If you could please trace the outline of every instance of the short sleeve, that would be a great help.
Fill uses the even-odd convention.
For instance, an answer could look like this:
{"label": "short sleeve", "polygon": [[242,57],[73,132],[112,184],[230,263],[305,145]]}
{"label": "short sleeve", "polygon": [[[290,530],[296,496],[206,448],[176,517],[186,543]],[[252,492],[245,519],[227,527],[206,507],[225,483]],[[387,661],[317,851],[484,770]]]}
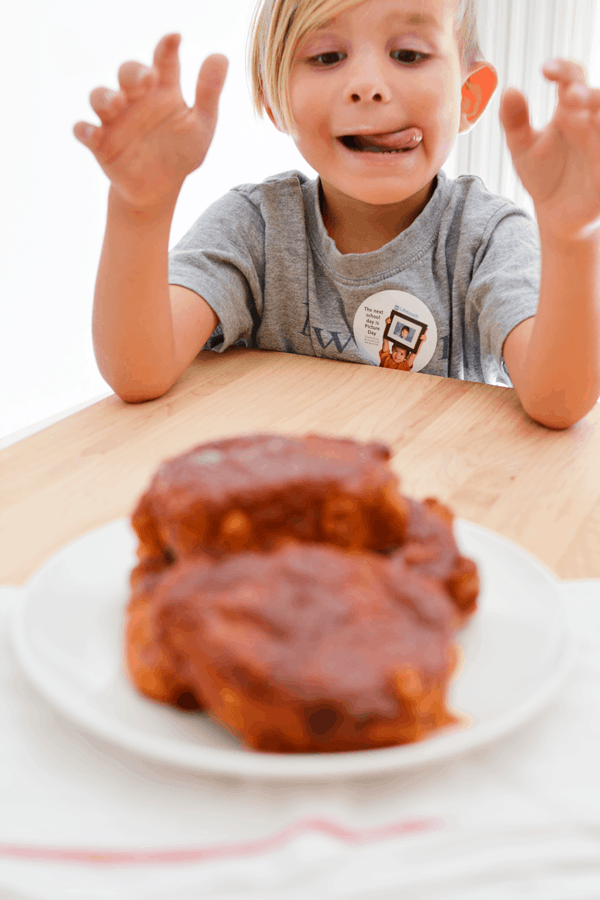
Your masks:
{"label": "short sleeve", "polygon": [[540,245],[537,224],[527,212],[510,203],[504,206],[492,217],[485,230],[473,262],[473,269],[466,297],[464,347],[466,370],[479,370],[480,379],[486,383],[512,385],[502,355],[503,344],[510,331],[524,320],[536,314],[539,295],[540,277]]}
{"label": "short sleeve", "polygon": [[169,253],[169,283],[186,287],[203,297],[219,318],[219,324],[204,348],[222,351],[233,344],[256,347],[256,335],[262,315],[264,284],[264,222],[258,208],[239,190],[233,189],[206,209],[189,230]]}

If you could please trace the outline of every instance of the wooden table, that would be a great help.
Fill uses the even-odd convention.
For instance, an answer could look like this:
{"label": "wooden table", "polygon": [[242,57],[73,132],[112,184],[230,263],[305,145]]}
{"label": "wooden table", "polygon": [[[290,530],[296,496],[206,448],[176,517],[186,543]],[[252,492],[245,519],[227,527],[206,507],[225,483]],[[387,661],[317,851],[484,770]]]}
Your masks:
{"label": "wooden table", "polygon": [[362,440],[381,439],[393,447],[393,465],[407,493],[419,498],[432,495],[449,504],[458,516],[474,521],[524,546],[565,579],[600,577],[600,409],[598,405],[583,422],[565,431],[551,431],[533,422],[522,411],[514,390],[430,376],[278,353],[232,349],[223,354],[202,353],[166,397],[130,406],[113,395],[0,452],[0,584],[21,585],[50,554],[80,535],[118,517],[128,516],[159,462],[208,439],[260,430],[300,434],[310,431]]}

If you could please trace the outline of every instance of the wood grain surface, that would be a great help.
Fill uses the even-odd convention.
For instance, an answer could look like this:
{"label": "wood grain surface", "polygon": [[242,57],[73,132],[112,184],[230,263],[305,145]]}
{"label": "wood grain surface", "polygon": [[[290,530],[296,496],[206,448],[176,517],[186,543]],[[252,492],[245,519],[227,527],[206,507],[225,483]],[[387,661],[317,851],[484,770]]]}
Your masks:
{"label": "wood grain surface", "polygon": [[127,517],[160,462],[208,439],[251,432],[316,433],[388,442],[394,452],[393,465],[405,492],[416,497],[435,496],[452,507],[456,515],[496,531],[530,551],[564,579],[600,577],[600,434],[598,405],[583,422],[565,431],[550,431],[526,417],[513,390],[461,381],[286,354],[232,348],[223,354],[202,353],[168,394],[158,400],[129,406],[113,395],[0,452],[0,584],[22,585],[53,552],[81,535],[116,518]]}

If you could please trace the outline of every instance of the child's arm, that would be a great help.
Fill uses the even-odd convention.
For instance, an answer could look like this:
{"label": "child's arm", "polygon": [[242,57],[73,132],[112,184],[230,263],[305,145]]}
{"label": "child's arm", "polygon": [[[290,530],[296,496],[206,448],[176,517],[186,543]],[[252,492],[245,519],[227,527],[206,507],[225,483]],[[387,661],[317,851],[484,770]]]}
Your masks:
{"label": "child's arm", "polygon": [[187,108],[179,85],[178,35],[168,35],[158,43],[150,70],[135,62],[124,63],[119,72],[120,91],[114,93],[98,87],[89,99],[102,124],[98,128],[79,121],[74,128],[75,136],[91,150],[111,182],[105,237],[96,283],[93,319],[94,346],[100,372],[121,398],[133,402],[156,398],[168,390],[198,353],[219,321],[210,306],[193,291],[168,284],[168,252],[169,232],[178,194],[187,175],[204,162],[216,125],[218,101],[227,70],[226,58],[214,55],[205,60],[198,78],[195,106]]}
{"label": "child's arm", "polygon": [[[388,339],[384,338],[382,342],[382,349],[380,352],[384,354],[389,352],[389,343]],[[388,326],[391,322],[391,317],[387,317],[385,321]]]}
{"label": "child's arm", "polygon": [[417,352],[413,351],[412,350],[410,355],[413,355],[416,359],[416,355],[419,353],[422,346],[426,341],[427,339],[427,335],[425,331],[422,336],[416,351]]}
{"label": "child's arm", "polygon": [[526,412],[538,422],[552,428],[568,427],[584,417],[594,406],[600,395],[600,91],[588,88],[583,68],[572,61],[560,60],[554,68],[548,63],[544,68],[545,77],[558,82],[558,102],[551,122],[541,133],[531,128],[526,99],[515,88],[505,92],[502,99],[501,116],[516,172],[533,199],[540,234],[542,262],[539,303],[536,316],[521,323],[509,334],[504,344],[503,355],[514,386]]}

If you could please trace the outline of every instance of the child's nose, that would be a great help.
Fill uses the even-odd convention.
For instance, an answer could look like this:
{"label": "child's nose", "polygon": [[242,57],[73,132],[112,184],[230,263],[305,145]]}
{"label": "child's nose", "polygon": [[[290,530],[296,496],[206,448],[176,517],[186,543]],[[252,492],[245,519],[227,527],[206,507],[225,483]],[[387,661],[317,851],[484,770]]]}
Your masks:
{"label": "child's nose", "polygon": [[349,102],[371,101],[387,103],[391,100],[391,92],[379,61],[375,54],[370,53],[357,58],[356,63],[350,67],[349,78],[345,88],[345,97]]}

